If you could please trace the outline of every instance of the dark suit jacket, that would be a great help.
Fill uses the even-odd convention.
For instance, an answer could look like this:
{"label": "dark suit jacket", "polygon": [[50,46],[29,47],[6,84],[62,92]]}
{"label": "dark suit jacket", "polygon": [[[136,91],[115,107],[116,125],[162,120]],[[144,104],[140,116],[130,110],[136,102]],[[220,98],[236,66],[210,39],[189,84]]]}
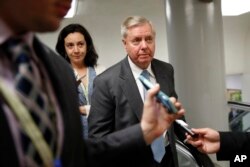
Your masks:
{"label": "dark suit jacket", "polygon": [[[103,143],[99,145],[109,150],[117,150],[108,155],[116,157],[111,161],[101,162],[107,166],[131,167],[135,166],[140,167],[147,167],[154,166],[155,163],[153,157],[150,146],[146,146],[145,142],[144,142],[141,130],[138,124],[141,119],[143,108],[143,103],[135,80],[129,65],[127,57],[125,59],[108,69],[103,73],[95,78],[94,84],[94,88],[92,96],[92,102],[90,114],[88,118],[89,124],[89,136],[90,140],[102,140]],[[167,95],[177,97],[174,87],[174,81],[173,68],[170,64],[154,59],[152,62],[152,71],[154,72],[157,82],[160,83],[161,90],[167,94]]]}
{"label": "dark suit jacket", "polygon": [[[72,167],[85,166],[86,159],[83,155],[83,144],[81,132],[81,127],[79,111],[78,106],[78,100],[75,82],[75,79],[71,68],[68,63],[48,48],[44,46],[36,39],[34,41],[34,48],[40,62],[43,63],[46,69],[53,87],[55,95],[59,98],[57,98],[61,111],[63,120],[64,128],[64,132],[63,145],[61,159],[64,167]],[[14,143],[5,115],[1,106],[1,97],[0,100],[0,162],[0,166],[9,166],[18,167],[18,161]]]}
{"label": "dark suit jacket", "polygon": [[[245,133],[241,132],[220,132],[220,150],[217,154],[217,159],[220,160],[230,160],[230,165],[231,167],[235,166],[248,167],[250,166],[250,133],[246,132]],[[241,155],[246,155],[247,157],[247,159],[240,163],[236,157],[236,155],[238,155],[241,159]],[[235,157],[236,159],[236,161],[234,163]]]}

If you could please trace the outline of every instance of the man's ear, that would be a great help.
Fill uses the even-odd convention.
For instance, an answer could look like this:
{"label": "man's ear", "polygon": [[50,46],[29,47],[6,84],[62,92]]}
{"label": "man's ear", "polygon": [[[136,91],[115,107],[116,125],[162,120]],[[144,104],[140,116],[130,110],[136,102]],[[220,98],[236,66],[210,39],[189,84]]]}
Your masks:
{"label": "man's ear", "polygon": [[122,39],[123,45],[126,45],[126,40],[124,39]]}

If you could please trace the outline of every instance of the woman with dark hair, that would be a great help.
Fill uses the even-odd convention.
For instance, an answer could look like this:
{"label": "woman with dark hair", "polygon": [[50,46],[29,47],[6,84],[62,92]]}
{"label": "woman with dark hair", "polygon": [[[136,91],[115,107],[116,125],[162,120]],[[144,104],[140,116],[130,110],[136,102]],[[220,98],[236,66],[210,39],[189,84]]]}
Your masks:
{"label": "woman with dark hair", "polygon": [[79,24],[69,24],[61,30],[59,34],[56,46],[56,50],[66,61],[70,63],[74,71],[78,85],[79,97],[79,105],[80,112],[82,116],[82,121],[84,128],[83,134],[86,139],[88,133],[87,131],[88,127],[87,121],[87,117],[90,111],[91,97],[93,89],[93,80],[99,73],[103,72],[105,68],[97,64],[98,55],[95,49],[92,38],[86,28]]}

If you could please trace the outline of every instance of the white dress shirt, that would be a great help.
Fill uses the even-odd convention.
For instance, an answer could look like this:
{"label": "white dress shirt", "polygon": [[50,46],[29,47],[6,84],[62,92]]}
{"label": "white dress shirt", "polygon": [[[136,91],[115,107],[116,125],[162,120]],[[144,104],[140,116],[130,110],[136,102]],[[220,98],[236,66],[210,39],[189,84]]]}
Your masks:
{"label": "white dress shirt", "polygon": [[154,84],[156,84],[156,80],[155,76],[152,71],[151,66],[151,62],[149,65],[147,69],[142,69],[135,65],[132,61],[128,55],[128,61],[133,74],[135,80],[137,84],[141,97],[144,103],[144,87],[139,79],[139,77],[141,74],[143,70],[147,70],[149,72],[150,76],[150,78],[149,78],[151,83]]}

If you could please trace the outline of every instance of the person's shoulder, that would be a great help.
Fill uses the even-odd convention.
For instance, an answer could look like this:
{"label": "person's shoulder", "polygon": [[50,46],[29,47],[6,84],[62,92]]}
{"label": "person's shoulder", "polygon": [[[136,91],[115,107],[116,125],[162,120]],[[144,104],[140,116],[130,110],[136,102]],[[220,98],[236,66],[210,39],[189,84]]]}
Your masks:
{"label": "person's shoulder", "polygon": [[105,69],[103,73],[101,74],[105,73],[106,75],[109,74],[118,73],[116,72],[120,71],[121,65],[123,61],[123,60]]}
{"label": "person's shoulder", "polygon": [[157,59],[154,58],[151,63],[153,64],[151,65],[159,66],[168,67],[169,68],[173,68],[172,64],[169,63],[161,60]]}
{"label": "person's shoulder", "polygon": [[34,43],[36,50],[41,51],[39,52],[43,52],[43,54],[47,55],[47,57],[48,59],[56,61],[56,62],[59,61],[59,63],[65,64],[69,65],[68,64],[65,59],[64,59],[60,56],[53,50],[45,44],[39,40],[39,39],[35,37]]}
{"label": "person's shoulder", "polygon": [[39,39],[36,37],[34,39],[34,43],[35,51],[45,52],[43,54],[49,55],[53,55],[53,56],[58,54],[54,51]]}
{"label": "person's shoulder", "polygon": [[171,65],[171,64],[165,61],[158,59],[154,58],[152,61],[152,63],[157,63],[164,64]]}
{"label": "person's shoulder", "polygon": [[105,71],[106,69],[106,67],[102,65],[98,64],[95,66],[94,66],[96,73],[96,75],[98,75]]}
{"label": "person's shoulder", "polygon": [[96,80],[101,80],[103,82],[107,81],[110,82],[110,81],[112,82],[114,81],[111,81],[116,79],[116,76],[118,76],[120,72],[121,62],[119,62],[107,68],[104,68],[106,69],[97,75]]}
{"label": "person's shoulder", "polygon": [[59,71],[64,71],[64,73],[69,72],[70,74],[73,73],[72,68],[71,68],[69,63],[49,47],[38,39],[39,38],[35,38],[34,43],[36,53],[37,52],[39,52],[40,56],[40,60],[41,58],[45,66],[45,68],[48,68]]}

